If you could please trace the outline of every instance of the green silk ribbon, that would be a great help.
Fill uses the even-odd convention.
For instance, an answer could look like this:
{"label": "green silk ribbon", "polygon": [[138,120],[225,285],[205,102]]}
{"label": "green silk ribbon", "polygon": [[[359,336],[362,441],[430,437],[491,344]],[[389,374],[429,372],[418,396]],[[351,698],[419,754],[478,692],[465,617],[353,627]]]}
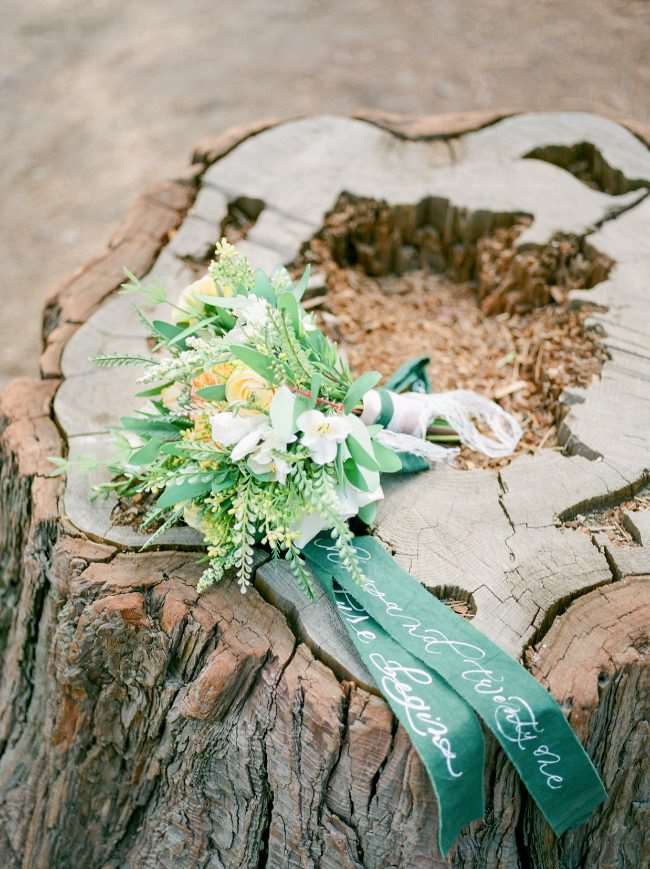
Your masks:
{"label": "green silk ribbon", "polygon": [[359,655],[398,719],[408,732],[412,742],[423,762],[437,798],[439,808],[438,843],[441,853],[446,854],[463,827],[484,815],[484,738],[478,719],[470,708],[435,671],[403,648],[359,605],[358,601],[339,585],[329,571],[324,571],[310,562],[313,571],[345,625]]}
{"label": "green silk ribbon", "polygon": [[[596,807],[606,799],[606,793],[593,765],[553,698],[524,668],[470,624],[441,603],[416,580],[404,571],[373,537],[355,537],[354,545],[367,581],[363,588],[354,582],[339,561],[337,549],[327,534],[321,534],[302,551],[310,566],[339,612],[356,648],[396,716],[406,728],[428,771],[440,804],[439,845],[444,854],[452,844],[455,831],[482,813],[482,788],[470,770],[483,755],[482,739],[468,714],[476,711],[498,741],[557,836],[585,822]],[[454,754],[452,770],[461,770],[478,794],[474,798],[457,796],[469,789],[442,769],[439,733],[444,733],[444,754]],[[423,691],[412,674],[423,664],[432,678]],[[467,709],[460,714],[458,703],[450,704],[452,693]],[[430,726],[433,716],[447,731]],[[364,629],[377,638],[372,642]]]}

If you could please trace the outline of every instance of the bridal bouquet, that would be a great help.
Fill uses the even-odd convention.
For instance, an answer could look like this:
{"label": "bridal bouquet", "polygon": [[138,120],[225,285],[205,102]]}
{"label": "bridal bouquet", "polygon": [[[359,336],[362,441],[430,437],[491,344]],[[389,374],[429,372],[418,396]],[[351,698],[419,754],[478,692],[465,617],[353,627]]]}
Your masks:
{"label": "bridal bouquet", "polygon": [[[343,357],[300,306],[309,273],[294,284],[284,269],[268,278],[222,241],[207,275],[184,289],[168,320],[143,318],[155,343],[150,356],[100,356],[99,365],[143,365],[141,396],[149,402],[138,415],[121,419],[126,455],[112,465],[113,479],[99,488],[122,497],[146,496],[152,504],[144,523],[155,528],[149,543],[181,519],[201,532],[207,544],[207,567],[199,584],[202,589],[234,570],[243,592],[252,582],[254,547],[260,543],[288,562],[299,585],[309,594],[317,581],[340,618],[356,650],[421,757],[439,801],[438,845],[445,854],[463,826],[484,813],[483,767],[486,747],[479,717],[493,733],[557,834],[581,823],[606,796],[597,774],[555,702],[528,672],[469,623],[453,613],[406,573],[372,536],[355,536],[347,521],[354,517],[371,526],[378,501],[382,500],[381,474],[420,471],[437,461],[452,461],[458,450],[449,446],[450,439],[495,456],[511,453],[521,434],[518,423],[492,402],[466,391],[430,394],[425,358],[404,366],[381,388],[378,372],[353,377]],[[152,304],[167,302],[164,290],[144,287],[132,276],[124,291],[143,291]]]}
{"label": "bridal bouquet", "polygon": [[[343,565],[356,582],[364,582],[347,520],[356,516],[370,526],[382,493],[380,474],[427,468],[429,462],[452,460],[457,450],[442,447],[428,431],[431,424],[451,426],[461,440],[494,456],[509,453],[521,434],[518,424],[493,403],[465,391],[435,396],[414,392],[400,394],[376,388],[381,375],[368,371],[355,379],[335,345],[321,332],[299,303],[308,283],[308,270],[296,284],[282,268],[269,278],[252,267],[225,239],[217,245],[215,260],[204,277],[187,287],[172,307],[172,321],[144,319],[156,344],[152,357],[111,355],[96,359],[103,366],[132,365],[145,366],[141,382],[152,386],[138,394],[151,402],[140,414],[120,421],[133,447],[124,461],[112,466],[115,479],[99,488],[125,497],[146,493],[157,497],[143,525],[158,526],[150,541],[181,519],[201,532],[206,541],[209,564],[200,582],[203,589],[234,568],[243,592],[251,581],[254,545],[261,543],[286,559],[301,587],[311,593],[311,577],[300,551],[318,532],[329,528]],[[124,291],[145,293],[154,304],[167,301],[159,287],[145,288],[132,276]],[[479,433],[471,417],[482,419],[496,432],[496,441]]]}

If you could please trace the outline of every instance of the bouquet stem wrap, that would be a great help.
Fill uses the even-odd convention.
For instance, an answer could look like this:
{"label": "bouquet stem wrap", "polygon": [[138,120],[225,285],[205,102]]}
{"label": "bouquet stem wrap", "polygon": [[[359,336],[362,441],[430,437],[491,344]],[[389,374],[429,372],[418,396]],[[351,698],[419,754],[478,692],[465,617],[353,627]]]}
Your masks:
{"label": "bouquet stem wrap", "polygon": [[[495,458],[510,455],[521,437],[522,431],[518,422],[495,403],[471,391],[463,390],[429,394],[418,392],[409,392],[401,394],[384,389],[373,389],[365,395],[361,419],[367,425],[378,423],[385,428],[379,435],[379,442],[393,450],[414,454],[431,461],[450,460],[456,453],[425,440],[430,424],[437,419],[443,419],[465,445],[490,457]],[[480,432],[472,420],[478,419],[493,432],[491,437]]]}
{"label": "bouquet stem wrap", "polygon": [[439,800],[439,848],[445,854],[464,825],[483,815],[483,784],[476,770],[483,768],[483,736],[475,716],[479,716],[498,741],[557,836],[584,822],[607,795],[594,767],[551,695],[518,663],[463,619],[452,612],[400,567],[373,537],[356,537],[354,543],[367,582],[361,587],[352,581],[330,539],[323,534],[308,545],[303,554],[342,619],[357,650],[398,719],[406,729],[425,766]]}

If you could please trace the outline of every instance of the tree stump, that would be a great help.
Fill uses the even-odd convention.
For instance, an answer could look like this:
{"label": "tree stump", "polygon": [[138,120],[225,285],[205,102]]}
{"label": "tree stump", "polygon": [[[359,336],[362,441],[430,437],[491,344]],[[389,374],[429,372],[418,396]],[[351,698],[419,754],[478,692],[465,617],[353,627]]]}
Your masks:
{"label": "tree stump", "polygon": [[[616,543],[598,523],[599,512],[645,503],[650,451],[650,198],[650,151],[629,130],[603,118],[582,114],[466,115],[413,119],[382,115],[262,123],[201,145],[186,176],[141,196],[102,254],[55,291],[45,310],[42,379],[15,381],[2,396],[0,651],[0,863],[7,867],[175,867],[332,867],[628,867],[649,865],[647,732],[649,712],[650,533],[647,509],[624,514],[630,539]],[[65,482],[49,476],[48,455],[106,454],[109,428],[134,405],[134,372],[95,369],[88,357],[105,350],[146,349],[145,332],[124,296],[114,295],[126,267],[178,291],[198,274],[221,230],[236,226],[240,248],[265,270],[295,260],[341,194],[382,201],[393,209],[388,228],[365,239],[364,257],[377,269],[398,266],[417,226],[472,266],[476,239],[524,214],[528,221],[517,249],[537,250],[555,237],[570,235],[614,264],[590,289],[570,291],[575,304],[595,304],[590,321],[610,354],[599,379],[563,395],[562,451],[541,449],[498,470],[437,470],[388,483],[374,532],[433,594],[464,600],[476,626],[529,667],[560,703],[603,777],[610,799],[586,825],[555,840],[494,741],[489,741],[485,818],[466,829],[446,862],[436,852],[437,805],[420,761],[356,656],[326,600],[303,600],[284,569],[260,552],[255,591],[243,597],[230,581],[198,597],[197,537],[186,527],[168,532],[155,551],[139,552],[142,534],[114,521],[113,504],[88,500],[92,477],[73,469]]]}

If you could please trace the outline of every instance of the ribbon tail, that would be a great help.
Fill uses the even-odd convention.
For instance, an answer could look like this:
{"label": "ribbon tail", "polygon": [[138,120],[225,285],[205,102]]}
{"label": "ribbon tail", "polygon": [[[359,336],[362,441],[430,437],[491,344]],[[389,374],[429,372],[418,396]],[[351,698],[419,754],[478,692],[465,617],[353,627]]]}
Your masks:
{"label": "ribbon tail", "polygon": [[480,632],[437,600],[415,579],[405,572],[373,537],[356,537],[354,545],[367,582],[362,588],[357,585],[337,559],[336,546],[324,535],[309,543],[304,554],[323,569],[330,572],[345,591],[354,596],[371,617],[389,634],[398,645],[437,673],[485,722],[514,766],[530,794],[557,835],[583,823],[607,796],[597,772],[554,699],[523,667]]}
{"label": "ribbon tail", "polygon": [[438,807],[438,846],[442,855],[446,855],[464,826],[484,815],[484,795],[483,776],[485,747],[483,733],[477,718],[469,706],[431,668],[404,649],[366,612],[354,593],[344,589],[334,580],[332,573],[313,561],[309,561],[309,566],[344,624],[355,648],[396,717],[404,727],[421,759],[436,795]]}

